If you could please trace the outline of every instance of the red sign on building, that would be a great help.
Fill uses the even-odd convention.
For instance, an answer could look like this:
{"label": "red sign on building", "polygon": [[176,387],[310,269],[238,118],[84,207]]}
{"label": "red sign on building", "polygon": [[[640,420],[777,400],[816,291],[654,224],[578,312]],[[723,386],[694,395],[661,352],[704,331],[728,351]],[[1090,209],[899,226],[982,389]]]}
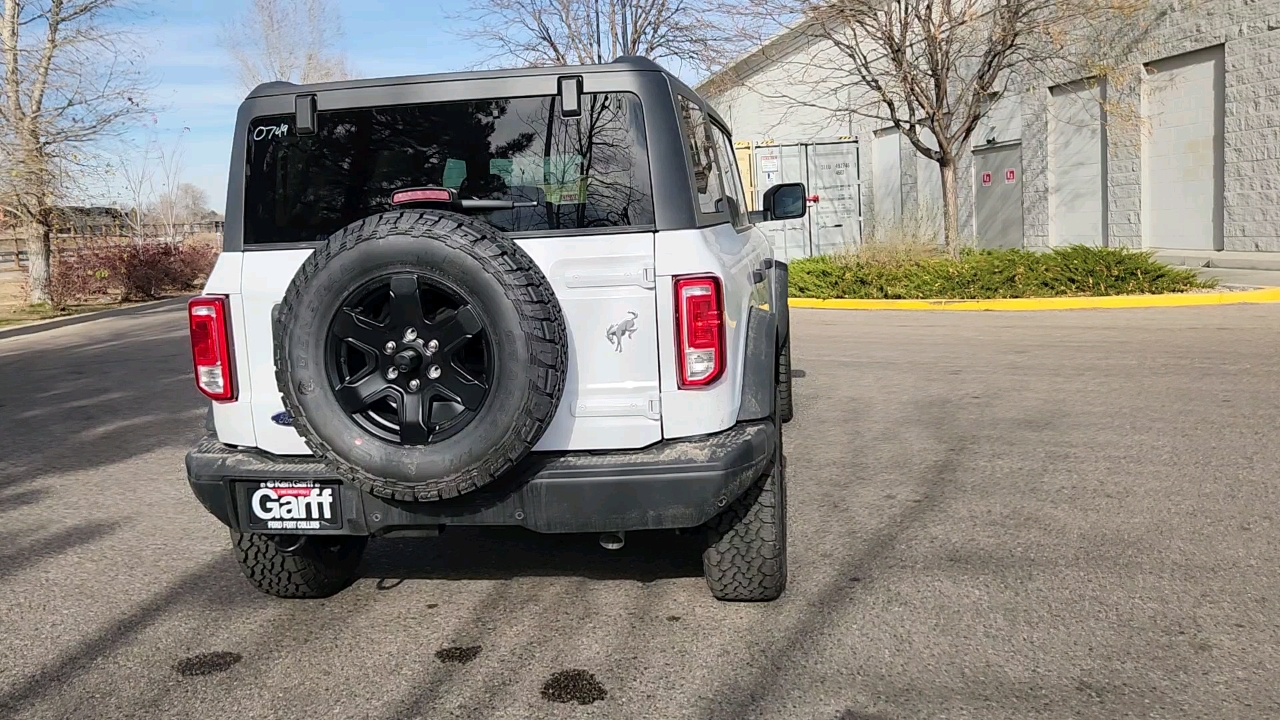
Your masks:
{"label": "red sign on building", "polygon": [[982,185],[985,187],[992,185],[992,173],[988,171],[989,172],[983,172],[981,178]]}
{"label": "red sign on building", "polygon": [[1007,169],[1005,175],[1005,181],[1007,184],[1016,182],[1016,169]]}

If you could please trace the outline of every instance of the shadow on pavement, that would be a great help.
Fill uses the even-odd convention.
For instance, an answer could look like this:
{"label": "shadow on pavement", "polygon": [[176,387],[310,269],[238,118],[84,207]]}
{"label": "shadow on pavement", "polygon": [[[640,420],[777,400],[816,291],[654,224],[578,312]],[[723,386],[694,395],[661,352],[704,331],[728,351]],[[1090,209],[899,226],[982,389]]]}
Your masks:
{"label": "shadow on pavement", "polygon": [[627,533],[625,548],[614,552],[599,547],[596,534],[543,535],[521,528],[464,528],[451,528],[438,537],[415,539],[386,539],[373,541],[366,552],[362,572],[363,577],[383,579],[505,580],[520,577],[560,576],[604,580],[631,580],[646,582],[669,578],[702,577],[701,546],[698,536],[677,534],[673,531],[651,531]]}
{"label": "shadow on pavement", "polygon": [[6,436],[4,464],[0,464],[0,491],[56,473],[76,471],[116,463],[159,449],[193,441],[199,434],[205,406],[191,381],[190,356],[180,307],[156,312],[129,325],[105,324],[77,336],[56,335],[27,337],[0,344],[0,424]]}
{"label": "shadow on pavement", "polygon": [[[15,574],[44,560],[95,542],[117,530],[120,523],[112,522],[94,521],[87,522],[46,535],[37,536],[32,540],[30,533],[10,533],[0,537],[0,578],[4,578]],[[19,541],[26,538],[26,542]]]}
{"label": "shadow on pavement", "polygon": [[0,693],[0,717],[10,717],[49,697],[65,700],[70,693],[66,684],[86,673],[103,658],[136,641],[138,636],[172,612],[187,605],[202,607],[235,607],[243,598],[220,595],[218,590],[229,586],[212,581],[216,575],[234,571],[226,557],[220,557],[209,561],[184,575],[161,592],[153,596],[106,628],[84,639],[72,649],[52,659],[41,668],[26,675],[20,682]]}
{"label": "shadow on pavement", "polygon": [[31,489],[21,490],[9,493],[0,493],[0,514],[38,503],[43,498],[49,493],[46,489]]}
{"label": "shadow on pavement", "polygon": [[[957,426],[946,401],[939,398],[918,410],[923,420],[933,420],[921,429],[929,444],[919,446],[918,451],[932,454],[931,461],[924,464],[925,474],[918,482],[920,498],[870,536],[848,538],[848,544],[859,549],[851,551],[831,583],[805,596],[802,610],[793,616],[800,619],[792,623],[772,645],[767,659],[703,691],[702,696],[707,699],[697,713],[696,717],[737,719],[751,716],[756,708],[766,706],[789,686],[779,681],[791,667],[802,667],[814,658],[822,638],[838,631],[835,624],[840,616],[856,605],[864,594],[858,585],[851,586],[844,578],[872,575],[872,569],[890,557],[904,536],[923,523],[929,516],[942,510],[948,494],[958,479],[964,456],[972,442],[965,431]],[[880,718],[850,709],[848,718]],[[883,688],[888,698],[889,688]]]}

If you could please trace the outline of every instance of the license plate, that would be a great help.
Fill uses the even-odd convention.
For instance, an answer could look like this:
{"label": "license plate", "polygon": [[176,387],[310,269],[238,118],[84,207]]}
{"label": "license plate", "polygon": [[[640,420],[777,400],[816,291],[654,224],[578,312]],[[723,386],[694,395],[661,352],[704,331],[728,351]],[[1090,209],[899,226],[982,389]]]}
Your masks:
{"label": "license plate", "polygon": [[245,516],[250,530],[281,532],[308,530],[338,530],[342,528],[339,485],[334,483],[321,483],[309,481],[260,481],[239,484],[242,507],[246,508]]}

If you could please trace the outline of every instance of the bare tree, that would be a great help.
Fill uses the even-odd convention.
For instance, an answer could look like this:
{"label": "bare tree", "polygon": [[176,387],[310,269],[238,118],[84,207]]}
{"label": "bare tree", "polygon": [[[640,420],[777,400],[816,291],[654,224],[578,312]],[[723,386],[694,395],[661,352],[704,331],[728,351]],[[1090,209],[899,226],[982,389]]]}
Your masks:
{"label": "bare tree", "polygon": [[175,242],[181,239],[181,226],[202,221],[209,213],[207,192],[197,186],[181,181],[184,170],[182,140],[181,135],[168,147],[163,146],[155,136],[151,134],[142,146],[126,145],[117,158],[114,174],[121,194],[118,205],[132,238],[137,242],[147,239],[149,233],[158,232],[166,241]]}
{"label": "bare tree", "polygon": [[162,227],[165,240],[175,242],[179,239],[177,226],[182,222],[178,195],[183,169],[183,152],[181,144],[182,138],[180,134],[172,146],[168,148],[157,145],[157,168],[161,185],[161,189],[152,214]]}
{"label": "bare tree", "polygon": [[279,81],[310,83],[347,79],[351,74],[345,55],[338,47],[344,35],[341,16],[333,0],[251,0],[246,10],[232,22],[225,26],[219,42],[230,53],[237,66],[240,80],[247,91],[264,82]]}
{"label": "bare tree", "polygon": [[195,185],[183,182],[179,184],[175,192],[174,204],[177,208],[179,222],[185,224],[203,222],[212,212],[209,207],[208,195],[205,190]]}
{"label": "bare tree", "polygon": [[733,58],[728,45],[734,36],[718,14],[713,0],[479,0],[464,17],[476,25],[467,35],[491,51],[488,61],[500,65],[536,66],[607,63],[623,55],[644,56],[658,61],[669,60],[698,73],[714,69]]}
{"label": "bare tree", "polygon": [[124,0],[4,0],[0,18],[0,155],[6,156],[6,173],[0,180],[0,208],[14,215],[25,236],[29,261],[30,301],[47,303],[51,256],[51,233],[57,200],[73,189],[86,170],[102,162],[96,147],[105,139],[124,130],[131,118],[145,111],[143,99],[150,85],[133,38],[121,29],[120,14],[126,10]]}
{"label": "bare tree", "polygon": [[116,175],[120,178],[125,196],[120,208],[132,239],[136,242],[142,242],[145,238],[145,229],[147,222],[147,206],[154,194],[155,158],[155,143],[149,140],[140,150],[129,145],[116,160]]}
{"label": "bare tree", "polygon": [[[1131,54],[1144,38],[1156,14],[1150,0],[795,0],[739,8],[739,26],[760,48],[761,61],[792,65],[794,81],[776,93],[795,107],[811,107],[890,124],[906,138],[919,154],[937,163],[941,175],[944,235],[947,246],[954,249],[959,241],[958,202],[956,170],[958,161],[994,102],[1044,78],[1052,83],[1117,72],[1118,60]],[[727,76],[716,79],[722,88],[745,80]],[[787,42],[768,42],[785,35]]]}

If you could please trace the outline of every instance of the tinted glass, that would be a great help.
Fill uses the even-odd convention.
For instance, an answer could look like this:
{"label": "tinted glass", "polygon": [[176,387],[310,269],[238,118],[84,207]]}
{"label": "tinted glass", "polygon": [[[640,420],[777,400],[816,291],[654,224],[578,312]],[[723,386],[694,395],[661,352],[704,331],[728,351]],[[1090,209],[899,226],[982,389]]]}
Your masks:
{"label": "tinted glass", "polygon": [[747,225],[745,193],[742,182],[740,170],[730,137],[718,125],[710,124],[711,131],[715,139],[718,159],[724,178],[725,198],[732,221],[736,228]]}
{"label": "tinted glass", "polygon": [[655,220],[642,115],[638,98],[626,93],[585,95],[581,118],[559,118],[552,97],[472,101],[320,112],[315,135],[296,136],[291,115],[256,119],[249,128],[244,228],[245,243],[320,241],[351,222],[392,209],[391,196],[398,189],[431,186],[454,188],[463,199],[490,199],[535,202],[535,206],[473,213],[504,231],[515,232],[651,226]]}
{"label": "tinted glass", "polygon": [[687,151],[693,172],[698,205],[702,212],[710,214],[720,212],[722,208],[718,204],[723,195],[721,184],[721,172],[717,165],[714,147],[714,140],[710,133],[710,126],[700,108],[687,98],[680,97],[680,108],[686,128]]}

